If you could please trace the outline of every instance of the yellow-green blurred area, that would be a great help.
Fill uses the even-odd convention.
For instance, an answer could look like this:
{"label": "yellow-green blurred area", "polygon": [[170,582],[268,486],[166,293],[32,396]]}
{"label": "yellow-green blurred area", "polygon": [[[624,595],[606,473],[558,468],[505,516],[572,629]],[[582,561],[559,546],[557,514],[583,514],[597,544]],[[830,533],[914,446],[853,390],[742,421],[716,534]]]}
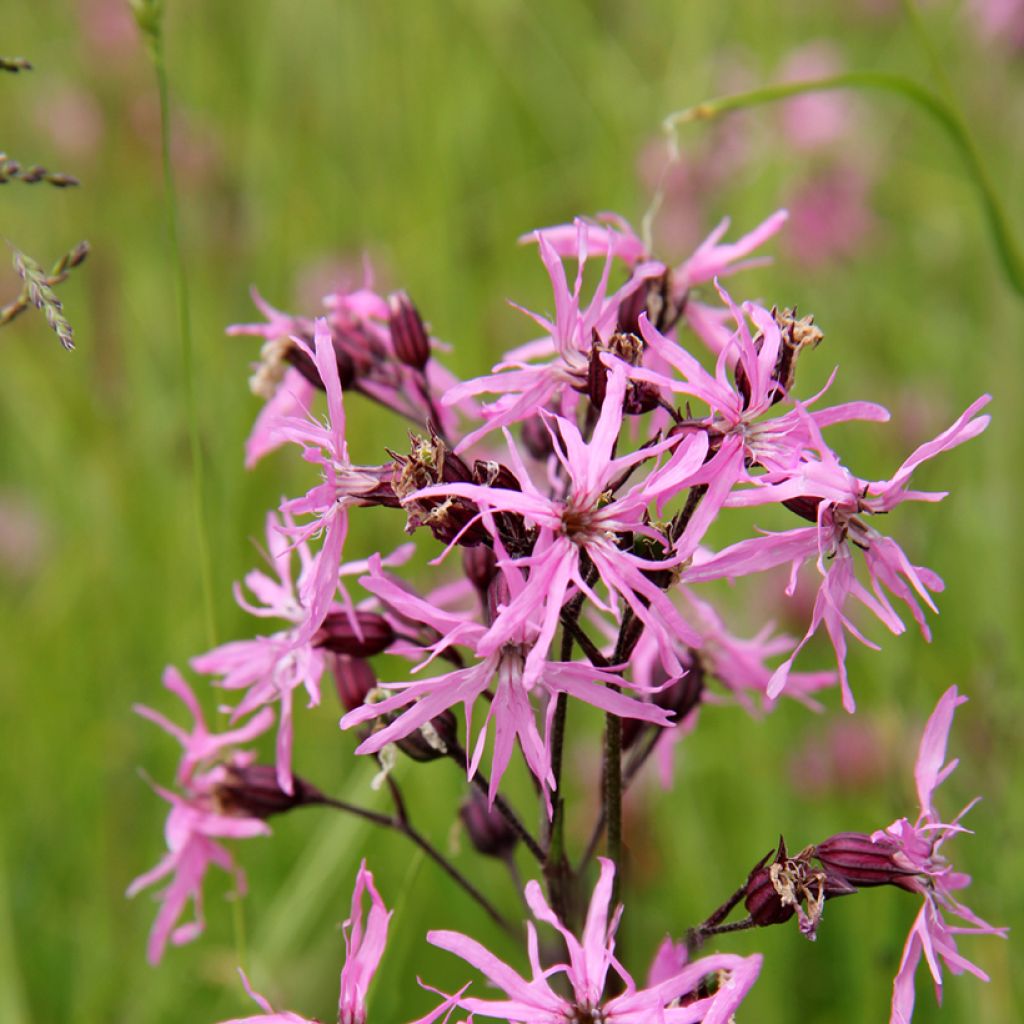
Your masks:
{"label": "yellow-green blurred area", "polygon": [[[466,930],[525,972],[525,947],[506,938],[404,839],[313,808],[274,821],[274,837],[237,844],[251,892],[236,915],[219,871],[207,878],[207,932],[150,969],[143,950],[156,907],[149,893],[126,902],[126,884],[162,856],[165,806],[145,781],[172,778],[177,744],[130,710],[135,701],[180,714],[160,685],[161,669],[206,649],[175,283],[160,173],[158,104],[151,67],[124,0],[43,0],[4,6],[1,50],[32,59],[34,71],[0,76],[0,150],[81,177],[77,190],[9,182],[0,192],[0,234],[47,265],[84,237],[93,254],[60,289],[79,347],[68,355],[33,310],[0,331],[0,1021],[211,1022],[254,1012],[234,971],[240,957],[276,1007],[334,1019],[342,933],[358,859],[366,856],[393,916],[392,937],[371,996],[371,1022],[405,1022],[433,1005],[414,977],[452,991],[473,973],[423,940],[429,927]],[[258,407],[245,382],[259,341],[225,337],[225,325],[259,318],[247,293],[253,284],[276,306],[311,315],[330,286],[359,281],[368,255],[380,289],[407,288],[438,336],[455,345],[448,364],[464,377],[488,370],[502,348],[533,338],[535,329],[506,299],[548,312],[551,292],[534,250],[515,243],[529,229],[611,209],[639,224],[665,161],[660,119],[703,98],[822,68],[899,70],[960,104],[1018,235],[1024,227],[1024,54],[979,32],[979,7],[941,0],[922,6],[934,62],[901,5],[883,0],[686,3],[501,0],[376,4],[331,0],[168,1],[165,26],[173,143],[195,346],[196,388],[218,640],[251,635],[255,625],[233,603],[230,585],[256,564],[266,509],[308,487],[311,472],[289,451],[244,472],[241,447]],[[730,279],[733,294],[814,312],[827,340],[801,367],[800,393],[807,397],[840,364],[833,400],[875,399],[893,410],[891,424],[844,427],[833,439],[854,473],[881,478],[985,390],[994,396],[986,435],[921,470],[920,485],[952,492],[940,506],[906,505],[879,524],[947,582],[929,646],[913,628],[896,638],[866,624],[881,653],[852,644],[848,666],[860,710],[850,719],[830,691],[822,715],[789,701],[759,720],[730,705],[705,707],[697,731],[678,748],[674,789],[662,792],[652,773],[628,797],[629,876],[619,952],[639,981],[659,940],[703,920],[783,833],[794,851],[843,829],[871,831],[917,809],[911,770],[921,727],[941,691],[956,682],[972,699],[958,712],[949,748],[962,762],[937,799],[947,818],[984,793],[947,851],[975,879],[964,900],[986,920],[1022,929],[1024,803],[1019,795],[1022,712],[1020,497],[1024,304],[1005,280],[973,189],[949,140],[904,100],[879,93],[844,97],[843,131],[809,150],[796,144],[778,106],[686,128],[655,234],[666,258],[680,259],[726,213],[739,234],[782,205],[794,205],[794,221],[767,249],[775,263]],[[891,980],[918,901],[901,891],[873,890],[830,904],[814,946],[789,925],[721,939],[714,949],[765,954],[764,970],[738,1021],[858,1024],[888,1019]],[[1010,1022],[1024,1015],[1016,935],[962,940],[962,951],[992,974],[991,984],[948,975],[940,1011],[922,965],[915,1021]],[[513,917],[522,911],[500,864],[479,863],[454,821],[465,786],[450,762],[397,767],[418,824]],[[296,769],[335,795],[383,809],[326,681],[323,706],[297,710]],[[591,826],[598,775],[599,722],[574,709],[567,760],[571,850],[578,853]],[[802,622],[775,576],[720,591],[720,608],[749,635],[769,616],[798,635]],[[348,405],[354,458],[379,462],[383,445],[402,447],[406,426],[354,399]],[[383,510],[354,518],[346,554],[357,558],[402,539],[400,520]],[[800,221],[795,206],[814,183],[847,176],[846,207]],[[796,523],[767,513],[731,521],[777,527]],[[511,794],[533,821],[529,788],[517,777]],[[824,644],[809,649],[800,667],[828,667]],[[0,269],[3,302],[20,288],[12,270]],[[425,561],[437,546],[417,536]]]}

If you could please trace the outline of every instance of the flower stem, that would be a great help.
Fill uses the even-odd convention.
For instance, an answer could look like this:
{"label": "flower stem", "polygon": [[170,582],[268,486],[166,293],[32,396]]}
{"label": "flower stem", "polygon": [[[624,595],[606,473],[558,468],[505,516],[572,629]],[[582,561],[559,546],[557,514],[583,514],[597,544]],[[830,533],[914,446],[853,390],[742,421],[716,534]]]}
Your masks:
{"label": "flower stem", "polygon": [[681,125],[712,119],[729,112],[780,101],[801,94],[842,89],[878,90],[902,96],[928,115],[945,133],[960,155],[967,174],[978,195],[1005,276],[1017,294],[1024,298],[1024,258],[978,148],[963,118],[945,99],[911,79],[899,74],[879,71],[856,71],[808,81],[777,84],[713,99],[671,114],[663,122],[663,129],[669,138],[674,160],[677,153],[677,130]]}
{"label": "flower stem", "polygon": [[202,452],[196,398],[189,290],[178,226],[179,217],[172,163],[169,89],[164,53],[162,21],[158,13],[147,33],[147,40],[156,78],[160,113],[161,158],[165,196],[166,227],[174,265],[181,352],[181,359],[192,474],[193,510],[207,642],[213,647],[217,634],[213,595],[212,566],[206,526]]}
{"label": "flower stem", "polygon": [[425,837],[411,823],[400,791],[389,775],[389,789],[396,808],[395,815],[387,815],[323,795],[310,802],[348,813],[385,828],[391,829],[405,836],[449,875],[501,928],[511,935],[518,936],[518,932],[487,898]]}
{"label": "flower stem", "polygon": [[[493,804],[522,842],[538,862],[543,864],[545,860],[544,850],[522,822],[520,818],[500,793],[496,793]],[[456,764],[466,765],[466,753],[458,743],[449,742],[449,755]],[[489,795],[490,786],[487,777],[478,771],[473,777],[472,782],[484,795]]]}

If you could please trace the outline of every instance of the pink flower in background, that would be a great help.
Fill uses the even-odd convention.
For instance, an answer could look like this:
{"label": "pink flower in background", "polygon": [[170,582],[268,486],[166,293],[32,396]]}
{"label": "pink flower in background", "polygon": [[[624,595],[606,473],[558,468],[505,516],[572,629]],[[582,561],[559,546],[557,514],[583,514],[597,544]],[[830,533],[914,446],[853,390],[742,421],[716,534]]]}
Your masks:
{"label": "pink flower in background", "polygon": [[[787,100],[781,104],[781,131],[787,148],[795,148],[807,151],[820,149],[833,145],[852,132],[853,108],[850,97],[837,90],[803,94]],[[780,69],[780,77],[783,82],[792,83],[828,78],[839,74],[845,70],[841,52],[829,42],[819,40],[790,51]]]}
{"label": "pink flower in background", "polygon": [[[184,679],[174,668],[166,669],[163,684],[183,701],[193,718],[192,732],[184,731],[150,708],[136,705],[136,711],[168,731],[184,747],[176,781],[187,795],[181,796],[154,785],[154,790],[172,805],[164,831],[169,853],[152,869],[134,880],[126,893],[132,896],[170,875],[170,881],[159,897],[161,904],[147,944],[147,958],[152,965],[160,961],[169,941],[177,946],[194,940],[203,930],[202,883],[211,864],[233,875],[237,893],[245,892],[245,876],[219,838],[249,838],[271,832],[263,820],[225,812],[217,790],[228,777],[232,766],[243,767],[251,762],[251,756],[240,753],[227,754],[228,748],[250,741],[270,728],[274,714],[266,708],[242,727],[223,734],[211,734],[205,724],[199,705]],[[194,913],[193,920],[183,925],[176,924],[191,900]],[[206,768],[218,757],[224,761]]]}
{"label": "pink flower in background", "polygon": [[817,171],[797,186],[788,203],[792,221],[783,242],[788,257],[801,266],[811,268],[849,258],[864,248],[875,222],[871,206],[871,178],[854,166],[843,163]]}
{"label": "pink flower in background", "polygon": [[1024,0],[968,0],[965,12],[972,28],[981,40],[1016,51],[1024,50]]}
{"label": "pink flower in background", "polygon": [[[952,894],[970,884],[970,877],[954,870],[941,851],[946,840],[966,830],[958,823],[977,800],[972,801],[949,823],[944,823],[932,803],[933,792],[957,766],[957,759],[945,764],[947,740],[955,709],[967,700],[952,686],[942,695],[924,730],[915,767],[915,777],[921,812],[913,825],[904,817],[871,837],[876,842],[890,841],[899,847],[892,859],[899,867],[918,872],[900,884],[924,897],[924,903],[911,928],[894,984],[891,1024],[909,1024],[914,1005],[914,974],[923,955],[928,964],[935,986],[937,1001],[942,1002],[942,962],[956,975],[966,971],[987,982],[989,975],[958,953],[955,941],[956,934],[988,934],[1006,938],[1007,929],[989,925],[956,899]],[[967,925],[948,925],[943,916],[943,911],[959,918]]]}
{"label": "pink flower in background", "polygon": [[[461,1008],[491,1019],[532,1024],[564,1024],[571,1021],[601,1021],[607,1024],[684,1024],[701,1021],[705,1024],[727,1024],[756,979],[761,965],[761,956],[710,955],[641,990],[615,956],[615,936],[622,910],[620,905],[609,918],[614,864],[600,857],[600,876],[593,894],[581,939],[568,930],[551,910],[537,881],[529,881],[524,892],[533,917],[557,930],[564,941],[570,961],[546,969],[541,966],[535,925],[528,921],[528,956],[533,977],[525,978],[470,937],[452,931],[431,931],[427,941],[465,960],[507,997],[502,999],[461,996],[455,1002]],[[719,986],[713,994],[688,1001],[708,975],[719,971]],[[603,998],[609,971],[618,976],[625,989],[619,996]],[[572,991],[569,999],[551,986],[550,979],[557,974],[564,974]]]}

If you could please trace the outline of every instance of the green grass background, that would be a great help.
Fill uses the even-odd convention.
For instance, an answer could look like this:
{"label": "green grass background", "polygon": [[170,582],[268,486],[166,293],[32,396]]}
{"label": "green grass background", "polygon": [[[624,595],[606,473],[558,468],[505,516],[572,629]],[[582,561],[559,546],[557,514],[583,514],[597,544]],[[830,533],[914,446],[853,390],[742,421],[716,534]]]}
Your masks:
{"label": "green grass background", "polygon": [[[230,584],[253,564],[265,510],[307,477],[284,455],[244,474],[240,448],[257,407],[245,384],[255,342],[223,337],[226,324],[255,317],[246,290],[254,283],[277,305],[311,312],[309,276],[372,254],[382,288],[407,287],[439,335],[458,345],[450,364],[464,375],[484,371],[500,348],[532,336],[505,297],[542,309],[550,302],[535,254],[513,243],[527,229],[610,208],[638,222],[650,198],[637,167],[663,116],[730,85],[770,82],[791,47],[828,38],[852,67],[903,70],[934,87],[928,62],[898,5],[740,1],[709,4],[502,0],[380,4],[283,0],[218,3],[169,2],[166,35],[176,133],[183,244],[193,302],[197,384],[218,633],[223,640],[252,629],[230,599]],[[0,1021],[211,1022],[250,1011],[234,973],[239,945],[221,877],[210,877],[207,934],[151,970],[143,960],[153,903],[124,900],[125,885],[161,855],[164,807],[139,776],[170,777],[176,745],[129,710],[134,700],[174,711],[159,686],[160,670],[205,648],[172,262],[165,236],[152,72],[117,3],[44,1],[4,7],[2,50],[31,57],[35,72],[0,78],[0,146],[15,157],[78,173],[83,187],[64,191],[10,184],[0,194],[1,233],[42,261],[88,237],[94,255],[62,290],[80,347],[67,356],[34,313],[0,333],[0,530],[9,534],[0,580]],[[1021,928],[1024,825],[1019,766],[1022,707],[1020,622],[1021,304],[1003,280],[973,194],[945,138],[898,99],[862,99],[848,159],[872,155],[874,234],[854,257],[811,269],[784,259],[736,280],[735,292],[813,311],[828,333],[801,391],[841,363],[836,398],[874,397],[895,410],[892,426],[846,430],[842,449],[861,476],[882,476],[982,391],[993,392],[993,425],[983,438],[920,473],[923,484],[953,490],[941,507],[906,507],[883,525],[948,582],[931,646],[914,633],[884,639],[881,655],[854,647],[848,663],[862,718],[882,739],[871,777],[822,793],[792,786],[793,755],[844,717],[833,697],[823,717],[787,705],[764,721],[712,707],[685,748],[673,793],[638,792],[622,955],[641,978],[658,938],[701,920],[783,831],[794,848],[844,829],[874,829],[913,809],[912,763],[920,728],[940,691],[955,681],[973,698],[958,714],[951,745],[963,762],[939,798],[950,814],[978,792],[986,795],[949,851],[976,877],[966,902],[989,920]],[[524,968],[523,956],[399,839],[309,811],[275,822],[275,838],[238,849],[251,880],[244,930],[253,982],[279,1006],[333,1019],[341,937],[356,862],[366,853],[396,919],[370,1007],[375,1021],[407,1021],[430,1005],[412,984],[417,973],[442,986],[462,983],[464,972],[421,939],[430,926],[466,929]],[[787,926],[721,942],[720,950],[765,951],[765,969],[739,1020],[857,1024],[887,1019],[890,982],[916,901],[877,890],[831,906],[814,947]],[[924,12],[939,55],[1016,225],[1024,225],[1024,61],[975,40],[961,5],[940,1]],[[703,196],[700,217],[708,229],[727,211],[744,230],[781,204],[806,168],[778,131],[777,113],[761,109],[737,122],[752,157],[727,185]],[[1011,1022],[1024,1014],[1016,937],[963,942],[993,983],[950,977],[941,1012],[921,976],[917,1021]],[[374,802],[328,694],[320,712],[298,715],[298,769],[342,796]],[[447,847],[461,786],[448,764],[400,767],[422,826]],[[400,445],[404,427],[351,402],[355,455],[370,459],[380,442]],[[755,585],[732,592],[738,622],[784,612],[780,592]],[[511,914],[517,906],[501,872],[470,857],[464,840],[456,856]],[[584,795],[588,760],[584,749],[570,753],[571,789]],[[381,542],[357,517],[349,552]],[[706,149],[708,128],[692,127],[683,146]],[[1,272],[3,293],[18,289],[13,272]]]}

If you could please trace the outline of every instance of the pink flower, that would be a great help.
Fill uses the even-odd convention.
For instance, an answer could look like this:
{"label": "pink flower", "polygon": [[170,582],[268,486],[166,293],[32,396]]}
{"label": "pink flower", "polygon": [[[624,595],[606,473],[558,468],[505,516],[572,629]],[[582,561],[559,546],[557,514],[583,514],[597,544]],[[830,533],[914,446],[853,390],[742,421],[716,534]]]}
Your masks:
{"label": "pink flower", "polygon": [[[561,611],[572,588],[578,588],[604,610],[619,614],[618,599],[624,601],[639,620],[666,640],[662,647],[665,668],[674,676],[682,670],[672,648],[675,636],[695,646],[700,640],[665,594],[643,571],[670,569],[697,545],[700,531],[711,521],[696,515],[675,554],[661,561],[645,558],[618,545],[617,536],[625,532],[665,547],[668,542],[646,519],[650,504],[662,505],[690,485],[704,482],[713,468],[703,469],[707,446],[707,434],[698,431],[681,439],[672,437],[625,455],[613,456],[621,431],[626,384],[624,365],[616,359],[609,372],[606,395],[591,440],[587,444],[573,421],[556,416],[548,419],[555,457],[566,482],[563,496],[553,497],[535,485],[509,436],[509,459],[522,491],[462,483],[442,483],[414,493],[410,498],[457,496],[470,499],[486,511],[519,513],[539,531],[531,553],[512,563],[530,570],[526,585],[497,616],[479,653],[492,651],[519,636],[525,621],[538,621],[539,630],[526,657],[524,683],[530,688],[538,677],[559,623]],[[618,497],[610,493],[627,470],[676,446],[669,460]],[[585,580],[580,562],[584,552],[610,593],[610,603],[603,602]],[[490,530],[494,521],[485,519]]]}
{"label": "pink flower", "polygon": [[[704,1024],[727,1024],[751,987],[760,970],[762,956],[711,955],[682,968],[646,988],[638,990],[633,979],[615,956],[615,935],[622,910],[621,906],[609,917],[614,864],[601,857],[599,880],[594,890],[581,940],[568,930],[551,910],[537,881],[529,881],[524,892],[533,917],[557,930],[564,940],[570,961],[544,969],[540,962],[537,932],[532,922],[527,923],[529,960],[532,976],[527,979],[468,936],[448,931],[432,931],[426,936],[433,945],[453,953],[480,971],[492,985],[506,994],[504,999],[461,997],[456,1000],[458,1007],[491,1019],[530,1024],[566,1024],[573,1021],[601,1021],[607,1024],[687,1024],[703,1020]],[[697,998],[698,987],[709,974],[722,971],[716,992]],[[611,970],[625,986],[622,994],[604,999],[605,984]],[[568,999],[550,985],[551,977],[564,973],[572,991]]]}
{"label": "pink flower", "polygon": [[[368,990],[379,965],[386,943],[389,924],[393,912],[387,909],[375,886],[372,873],[367,870],[365,859],[360,864],[352,899],[350,916],[343,924],[346,955],[340,978],[338,1024],[366,1024]],[[252,989],[245,973],[240,971],[245,990],[265,1013],[229,1021],[223,1024],[317,1024],[292,1012],[275,1012],[267,1000]],[[455,997],[449,997],[442,1005],[414,1024],[430,1024],[455,1005]],[[364,916],[363,901],[366,894],[370,897],[370,910]]]}
{"label": "pink flower", "polygon": [[[246,575],[245,585],[259,603],[255,604],[246,598],[240,586],[235,587],[236,602],[251,615],[261,618],[273,617],[292,623],[292,627],[271,634],[225,643],[191,660],[194,671],[221,677],[216,684],[225,689],[247,691],[231,715],[233,720],[276,702],[280,707],[276,755],[278,784],[285,793],[292,794],[293,695],[296,690],[305,690],[310,708],[320,704],[320,683],[326,663],[323,650],[317,646],[318,631],[332,606],[328,603],[322,610],[312,602],[324,599],[314,588],[329,589],[329,585],[315,579],[324,563],[323,551],[316,559],[303,540],[291,544],[286,535],[296,529],[287,511],[281,520],[271,511],[266,520],[267,555],[277,578],[256,570]],[[367,571],[367,561],[340,564],[333,562],[335,593],[342,577]],[[412,555],[412,545],[403,545],[381,563],[388,566],[402,563]],[[299,558],[298,580],[292,579],[293,554]]]}
{"label": "pink flower", "polygon": [[[274,714],[266,708],[240,728],[218,735],[210,734],[194,695],[177,670],[168,667],[164,675],[164,685],[181,699],[193,717],[193,730],[187,733],[150,708],[136,705],[136,711],[168,731],[184,747],[176,781],[187,795],[183,797],[154,785],[155,791],[172,805],[164,831],[169,852],[154,868],[135,879],[126,893],[130,897],[169,875],[172,879],[160,895],[161,905],[148,940],[147,959],[155,965],[162,957],[168,941],[178,945],[194,940],[203,930],[202,882],[211,863],[234,876],[237,892],[244,892],[244,874],[237,868],[228,850],[216,840],[223,838],[243,838],[269,834],[269,827],[260,819],[226,813],[218,796],[219,786],[227,780],[232,766],[241,767],[251,762],[251,755],[236,753],[226,756],[227,748],[250,741],[270,728]],[[187,924],[175,926],[191,899],[195,918]],[[208,767],[215,758],[222,758],[224,762]]]}
{"label": "pink flower", "polygon": [[[822,578],[807,633],[773,676],[766,695],[773,700],[783,691],[796,656],[823,623],[835,650],[845,708],[852,712],[855,707],[845,668],[846,632],[875,650],[877,646],[864,637],[845,612],[846,601],[853,596],[895,635],[905,628],[890,599],[890,594],[905,604],[927,640],[931,636],[918,599],[937,612],[930,594],[942,590],[942,580],[930,569],[913,565],[896,542],[876,531],[865,516],[884,513],[909,500],[935,502],[945,497],[945,492],[922,492],[908,489],[913,471],[922,463],[977,436],[988,426],[989,416],[976,414],[991,400],[986,394],[974,402],[945,432],[914,450],[890,480],[864,481],[847,472],[821,438],[819,425],[806,416],[805,423],[819,458],[802,462],[799,471],[779,483],[754,484],[753,489],[730,498],[727,504],[753,504],[777,499],[815,522],[816,526],[769,534],[736,543],[713,556],[699,554],[683,577],[689,583],[724,577],[734,578],[789,563],[791,570],[787,594],[793,592],[799,567],[813,557]],[[870,591],[854,576],[853,546],[862,550],[871,585]]]}
{"label": "pink flower", "polygon": [[[551,282],[554,295],[554,319],[524,310],[545,332],[545,336],[508,353],[490,375],[454,385],[441,400],[446,407],[483,393],[500,394],[502,398],[481,410],[487,423],[468,434],[455,448],[460,453],[490,432],[535,415],[542,409],[554,407],[566,412],[575,407],[575,389],[585,386],[595,337],[606,342],[615,331],[621,304],[642,286],[645,281],[664,272],[661,263],[638,264],[624,285],[609,296],[609,278],[614,257],[639,256],[638,241],[628,228],[608,228],[577,220],[574,225],[540,230],[532,234]],[[604,255],[602,274],[588,302],[583,297],[584,269],[589,256]],[[577,271],[571,290],[562,259],[575,259]]]}
{"label": "pink flower", "polygon": [[[1006,938],[1007,929],[989,925],[956,899],[952,894],[970,884],[970,877],[955,871],[940,850],[950,837],[966,831],[958,822],[977,801],[972,801],[948,824],[942,821],[932,801],[934,791],[958,765],[957,759],[944,764],[947,740],[955,709],[967,700],[952,686],[942,695],[927,723],[921,741],[915,769],[915,778],[921,811],[913,825],[905,817],[871,836],[874,842],[893,842],[898,848],[892,859],[902,869],[918,872],[900,884],[924,897],[924,903],[910,930],[894,985],[891,1024],[909,1024],[914,1006],[914,974],[922,956],[926,959],[935,985],[937,1002],[942,1002],[942,961],[955,975],[967,971],[985,981],[989,980],[986,973],[958,953],[955,941],[956,934],[988,934]],[[948,925],[943,916],[943,911],[958,917],[967,925]]]}
{"label": "pink flower", "polygon": [[[536,688],[548,698],[548,710],[553,709],[553,697],[563,692],[621,717],[635,717],[664,726],[671,720],[662,709],[615,692],[610,686],[623,683],[621,676],[587,665],[539,658],[535,675],[528,682],[527,667],[541,629],[537,608],[508,632],[500,645],[490,643],[491,631],[467,617],[443,609],[412,594],[380,574],[379,565],[371,560],[371,574],[362,584],[400,615],[434,628],[439,636],[424,664],[454,645],[467,646],[480,661],[425,680],[383,684],[381,689],[401,692],[349,712],[340,722],[346,729],[370,720],[404,711],[361,743],[356,753],[371,754],[423,727],[448,708],[462,703],[467,724],[468,776],[472,777],[478,769],[492,723],[495,732],[489,792],[493,802],[517,740],[529,768],[544,788],[554,784],[547,741],[539,731],[530,692]],[[520,570],[506,564],[503,568],[511,605],[519,604],[526,589]],[[474,703],[493,686],[493,695],[475,741],[470,733]]]}

